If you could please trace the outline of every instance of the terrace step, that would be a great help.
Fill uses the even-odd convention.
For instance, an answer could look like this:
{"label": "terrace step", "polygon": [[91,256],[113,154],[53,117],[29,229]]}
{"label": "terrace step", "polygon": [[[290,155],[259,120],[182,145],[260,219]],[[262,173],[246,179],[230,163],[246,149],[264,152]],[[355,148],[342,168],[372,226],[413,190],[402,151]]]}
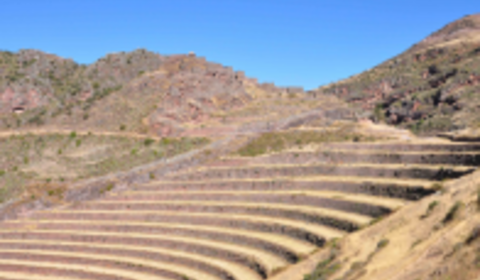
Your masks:
{"label": "terrace step", "polygon": [[[311,206],[323,209],[332,209],[374,217],[377,217],[391,213],[391,209],[380,205],[376,205],[365,201],[346,200],[339,197],[331,197],[316,195],[312,192],[285,192],[281,193],[277,192],[247,192],[243,191],[235,192],[227,192],[205,191],[203,192],[161,192],[144,194],[138,193],[132,193],[114,196],[110,196],[102,201],[97,203],[101,204],[106,203],[123,202],[123,205],[130,205],[131,202],[135,203],[156,204],[165,202],[172,203],[178,201],[184,202],[197,201],[205,203],[212,202],[227,202],[225,201],[238,202],[256,203],[260,205],[278,204],[293,205]],[[76,207],[73,209],[86,209]]]}
{"label": "terrace step", "polygon": [[[290,151],[256,157],[249,160],[248,163],[265,164],[272,164],[286,163],[290,164],[337,163],[359,163],[396,164],[442,164],[455,165],[480,166],[480,152],[454,152],[432,151],[419,151],[407,152],[397,151],[393,152],[389,151],[367,150],[326,150],[307,151],[303,150],[297,151]],[[232,157],[227,160],[239,160]]]}
{"label": "terrace step", "polygon": [[45,276],[41,275],[35,275],[24,273],[18,273],[12,272],[0,271],[0,280],[27,280],[25,279],[32,280],[77,280],[81,279],[90,280],[96,280],[92,278],[89,279],[85,278],[69,278],[49,275]]}
{"label": "terrace step", "polygon": [[143,199],[148,200],[161,200],[166,195],[176,194],[181,193],[182,195],[191,194],[202,196],[203,195],[226,194],[234,195],[243,194],[270,194],[277,195],[298,196],[300,195],[316,197],[328,198],[360,203],[367,203],[374,206],[379,206],[394,210],[406,204],[404,200],[399,199],[382,197],[382,198],[370,195],[358,194],[351,194],[346,192],[322,190],[313,190],[297,188],[289,190],[230,190],[203,190],[203,191],[192,189],[194,190],[187,189],[179,191],[174,190],[152,191],[126,191],[120,194],[113,194],[105,198],[103,201],[108,201],[112,200],[116,201],[121,200],[125,201],[134,200],[139,200]]}
{"label": "terrace step", "polygon": [[120,222],[129,223],[133,222],[164,223],[168,223],[174,225],[192,225],[209,226],[230,229],[234,230],[238,229],[259,232],[264,232],[283,235],[299,240],[307,242],[316,246],[322,246],[326,240],[342,237],[345,233],[331,228],[315,224],[300,221],[278,218],[272,219],[268,217],[214,213],[180,213],[172,211],[159,211],[143,213],[127,211],[119,211],[115,212],[107,211],[61,211],[49,212],[45,211],[37,214],[32,218],[36,220],[40,219],[48,221],[77,221]]}
{"label": "terrace step", "polygon": [[30,222],[26,221],[10,222],[5,223],[4,229],[26,229],[49,230],[75,230],[81,232],[104,232],[160,234],[165,235],[170,234],[178,236],[194,237],[199,239],[214,240],[235,244],[258,249],[261,249],[279,256],[290,263],[294,263],[298,261],[299,257],[306,256],[314,250],[316,246],[283,235],[267,233],[261,233],[244,230],[232,230],[215,227],[195,226],[162,223],[145,223],[124,221],[120,222],[104,221],[78,221],[72,220],[68,221],[57,221],[46,221]]}
{"label": "terrace step", "polygon": [[476,151],[480,151],[480,144],[463,142],[432,143],[416,142],[389,142],[385,143],[379,142],[367,142],[363,143],[324,143],[321,148],[328,149],[332,149],[355,150],[359,149],[364,150],[376,150],[399,151],[442,151],[457,152]]}
{"label": "terrace step", "polygon": [[418,200],[441,189],[441,180],[458,178],[475,171],[480,164],[480,143],[417,142],[347,143],[329,143],[319,146],[310,146],[252,158],[233,156],[210,162],[195,170],[189,170],[164,177],[162,181],[133,185],[130,190],[117,193],[112,192],[97,201],[76,203],[52,210],[37,212],[21,220],[4,222],[0,225],[0,280],[54,280],[128,280],[138,279],[179,280],[262,280],[309,255],[328,241],[357,230],[378,218],[389,214],[412,200]]}
{"label": "terrace step", "polygon": [[180,280],[186,277],[198,280],[202,279],[207,280],[218,280],[220,279],[204,272],[184,266],[176,266],[144,259],[125,257],[118,255],[102,254],[98,251],[90,252],[87,247],[81,248],[75,247],[76,251],[67,250],[67,251],[60,250],[69,248],[56,245],[51,246],[47,245],[23,244],[13,244],[0,243],[0,263],[7,259],[14,259],[27,260],[37,262],[45,262],[74,264],[84,266],[88,269],[95,268],[101,269],[106,268],[113,268],[119,271],[115,273],[120,276],[124,275],[129,276],[123,271],[138,273],[138,279],[176,279]]}
{"label": "terrace step", "polygon": [[289,164],[281,165],[248,165],[240,167],[212,167],[184,173],[168,177],[172,180],[181,180],[185,181],[190,180],[223,179],[237,179],[275,177],[306,176],[322,175],[337,176],[383,177],[388,178],[405,178],[435,180],[440,181],[446,179],[455,179],[475,171],[476,167],[443,166],[439,165],[435,166],[429,165],[379,164],[360,163],[358,164],[339,164],[317,163],[318,164],[302,165]]}
{"label": "terrace step", "polygon": [[54,244],[42,244],[22,243],[21,241],[17,243],[13,242],[8,243],[0,242],[0,263],[5,256],[10,257],[37,261],[41,259],[47,259],[52,262],[59,263],[81,264],[90,267],[102,267],[115,268],[121,270],[131,270],[153,276],[159,276],[168,279],[183,279],[187,277],[191,279],[202,280],[218,280],[223,279],[200,270],[183,265],[174,265],[160,261],[152,261],[145,257],[141,257],[124,256],[120,254],[112,254],[112,250],[95,248],[93,249],[86,246],[74,246]]}
{"label": "terrace step", "polygon": [[195,255],[184,254],[159,250],[154,250],[147,247],[104,245],[92,244],[77,242],[63,242],[43,240],[33,240],[8,239],[4,240],[0,240],[0,249],[35,251],[41,250],[55,252],[76,252],[103,255],[107,256],[101,259],[107,260],[113,257],[116,261],[128,257],[134,261],[128,261],[129,264],[138,263],[143,267],[152,267],[148,264],[155,260],[154,267],[165,270],[167,274],[173,275],[176,278],[191,274],[193,278],[218,279],[231,280],[236,278],[225,269],[232,269],[242,273],[246,272],[239,266],[235,266],[230,263],[213,259],[195,258]]}
{"label": "terrace step", "polygon": [[79,248],[80,251],[85,248],[90,249],[109,250],[118,252],[125,256],[139,257],[157,261],[161,264],[163,262],[170,262],[164,259],[166,257],[186,260],[185,265],[189,263],[191,267],[197,270],[202,270],[216,276],[220,279],[243,279],[246,275],[253,279],[260,277],[249,269],[237,264],[219,259],[205,257],[192,254],[143,246],[119,244],[99,244],[88,242],[71,242],[43,240],[31,240],[7,239],[0,242],[8,245],[13,244],[41,246],[46,245],[51,246],[55,246],[59,248]]}
{"label": "terrace step", "polygon": [[11,253],[9,256],[4,253],[0,253],[0,276],[3,273],[17,273],[47,276],[55,276],[79,279],[112,280],[135,280],[139,279],[152,280],[173,280],[170,278],[166,278],[158,276],[152,276],[141,273],[124,270],[112,269],[112,268],[89,266],[81,265],[64,262],[60,263],[50,262],[45,258],[41,258],[36,261],[30,261],[31,257],[27,254],[25,254],[21,257],[18,255],[16,259]]}
{"label": "terrace step", "polygon": [[110,232],[106,233],[100,232],[83,232],[63,230],[30,230],[24,231],[20,230],[12,231],[8,231],[0,230],[0,238],[5,239],[40,240],[45,240],[69,242],[83,242],[105,244],[114,244],[139,245],[171,250],[206,256],[211,258],[224,259],[245,266],[264,278],[265,278],[273,271],[287,265],[285,261],[275,255],[267,253],[263,251],[219,242],[215,242],[183,237],[156,235],[149,234],[117,233]]}
{"label": "terrace step", "polygon": [[307,191],[335,191],[356,194],[361,194],[410,200],[418,200],[427,195],[434,193],[437,190],[429,188],[434,184],[430,181],[422,180],[380,179],[371,177],[360,177],[317,176],[306,178],[301,178],[285,177],[254,179],[209,180],[207,181],[159,181],[133,186],[132,191],[147,191],[151,192],[176,191],[272,191],[302,190]]}
{"label": "terrace step", "polygon": [[289,205],[277,203],[264,203],[260,204],[252,202],[236,202],[194,201],[131,201],[124,203],[113,201],[102,201],[104,202],[87,203],[77,206],[75,210],[92,211],[138,211],[146,213],[160,211],[165,211],[186,212],[191,213],[195,212],[222,213],[240,214],[257,215],[267,217],[277,217],[304,221],[333,227],[344,231],[351,232],[370,222],[373,218],[368,216],[331,209],[299,205]]}

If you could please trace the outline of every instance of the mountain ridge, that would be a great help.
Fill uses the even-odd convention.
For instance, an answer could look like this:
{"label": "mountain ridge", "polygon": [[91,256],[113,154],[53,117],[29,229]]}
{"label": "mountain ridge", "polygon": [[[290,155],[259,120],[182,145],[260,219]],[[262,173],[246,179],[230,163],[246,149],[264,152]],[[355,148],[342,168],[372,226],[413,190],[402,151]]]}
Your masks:
{"label": "mountain ridge", "polygon": [[410,48],[403,53],[388,60],[369,70],[338,82],[321,87],[310,92],[316,96],[327,94],[337,96],[365,112],[364,117],[377,121],[384,121],[389,124],[411,129],[415,132],[425,135],[478,126],[480,119],[475,115],[476,106],[480,102],[474,93],[479,90],[480,76],[479,59],[480,61],[480,14],[464,17],[446,26]]}

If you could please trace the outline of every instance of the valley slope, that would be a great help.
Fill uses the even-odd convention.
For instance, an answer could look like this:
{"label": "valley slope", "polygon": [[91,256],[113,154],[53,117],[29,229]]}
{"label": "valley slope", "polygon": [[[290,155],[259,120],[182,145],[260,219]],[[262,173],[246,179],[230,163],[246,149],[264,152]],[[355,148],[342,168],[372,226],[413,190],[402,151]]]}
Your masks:
{"label": "valley slope", "polygon": [[480,117],[477,112],[480,104],[480,98],[478,94],[480,90],[480,14],[465,17],[448,25],[429,36],[403,53],[369,70],[339,82],[323,86],[311,92],[314,95],[335,95],[367,112],[364,117],[402,127],[408,128],[417,133],[427,135],[451,130],[468,128],[477,128],[480,123]]}

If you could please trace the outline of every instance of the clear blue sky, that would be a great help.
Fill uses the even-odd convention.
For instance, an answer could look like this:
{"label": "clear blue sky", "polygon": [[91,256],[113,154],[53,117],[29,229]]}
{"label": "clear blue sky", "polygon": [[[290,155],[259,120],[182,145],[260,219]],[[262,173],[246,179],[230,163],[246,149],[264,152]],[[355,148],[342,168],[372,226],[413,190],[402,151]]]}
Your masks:
{"label": "clear blue sky", "polygon": [[480,2],[476,0],[435,1],[409,0],[345,0],[341,1],[305,0],[139,0],[135,1],[119,0],[3,0],[0,10],[1,41],[0,49],[14,51],[26,48],[38,49],[73,59],[81,63],[91,63],[108,53],[143,48],[163,54],[185,53],[193,51],[211,61],[231,66],[236,70],[243,70],[249,76],[258,78],[262,82],[274,82],[278,85],[297,85],[309,89],[356,74],[402,52],[413,44],[449,22],[468,14],[480,12]]}

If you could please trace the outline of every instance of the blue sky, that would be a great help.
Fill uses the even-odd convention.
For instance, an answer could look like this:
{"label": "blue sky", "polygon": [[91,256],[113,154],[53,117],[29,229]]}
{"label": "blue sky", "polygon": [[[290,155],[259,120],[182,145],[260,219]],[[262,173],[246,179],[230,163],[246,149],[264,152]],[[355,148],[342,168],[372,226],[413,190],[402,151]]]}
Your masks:
{"label": "blue sky", "polygon": [[437,1],[407,0],[353,0],[333,1],[311,0],[141,0],[134,1],[112,0],[3,0],[0,12],[1,39],[0,49],[14,51],[27,48],[38,49],[72,59],[81,63],[91,63],[108,53],[143,48],[166,55],[193,51],[211,61],[231,66],[236,70],[243,70],[249,76],[258,78],[262,82],[273,82],[278,85],[302,86],[309,89],[356,74],[400,53],[447,23],[466,15],[480,12],[480,3],[476,0]]}

